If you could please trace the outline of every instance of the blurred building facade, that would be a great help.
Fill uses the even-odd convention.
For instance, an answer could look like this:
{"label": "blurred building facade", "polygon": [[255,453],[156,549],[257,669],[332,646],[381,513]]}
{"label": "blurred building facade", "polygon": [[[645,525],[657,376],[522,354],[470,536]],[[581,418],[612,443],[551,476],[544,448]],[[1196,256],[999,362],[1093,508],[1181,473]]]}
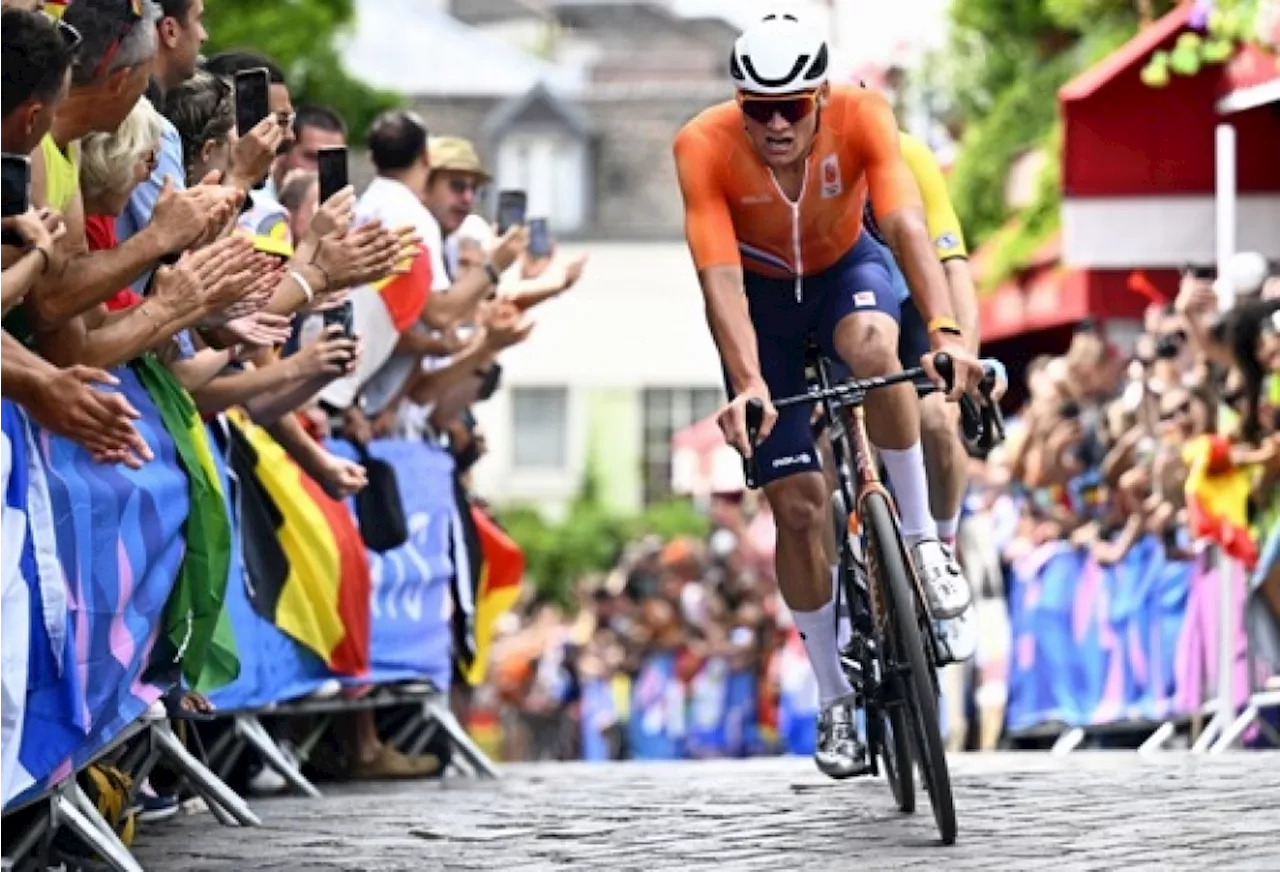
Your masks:
{"label": "blurred building facade", "polygon": [[[590,254],[586,275],[573,293],[538,310],[534,339],[509,353],[504,391],[476,411],[487,432],[492,457],[478,469],[483,491],[497,501],[534,502],[553,512],[568,504],[591,468],[605,500],[622,511],[669,494],[672,482],[671,436],[715,411],[723,396],[720,368],[704,319],[700,291],[682,239],[683,213],[670,148],[678,128],[703,109],[733,95],[726,76],[728,52],[739,31],[767,4],[742,0],[358,0],[358,25],[343,56],[350,70],[365,82],[404,94],[433,132],[470,138],[495,176],[482,209],[490,215],[499,189],[527,190],[530,216],[546,217],[565,248]],[[866,0],[794,0],[825,26],[854,28],[859,57],[836,76],[885,87],[889,69],[903,62],[901,33],[874,34],[880,20],[902,21]],[[373,174],[368,164],[353,172],[359,183]],[[873,44],[890,53],[880,60],[866,49]]]}

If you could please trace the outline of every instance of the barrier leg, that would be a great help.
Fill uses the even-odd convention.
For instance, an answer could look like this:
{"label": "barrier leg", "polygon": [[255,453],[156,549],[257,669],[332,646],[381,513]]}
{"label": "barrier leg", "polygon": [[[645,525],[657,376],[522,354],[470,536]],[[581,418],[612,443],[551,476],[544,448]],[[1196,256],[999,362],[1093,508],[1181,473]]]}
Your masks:
{"label": "barrier leg", "polygon": [[451,741],[463,757],[467,759],[478,772],[489,778],[498,779],[500,775],[494,765],[468,735],[449,708],[447,699],[442,695],[426,700],[423,704],[424,713],[446,731]]}
{"label": "barrier leg", "polygon": [[11,845],[11,853],[3,858],[4,869],[19,868],[22,861],[36,849],[42,839],[52,826],[53,815],[52,806],[46,802],[45,810],[32,825],[17,839]]}
{"label": "barrier leg", "polygon": [[1051,750],[1052,756],[1065,756],[1077,748],[1086,738],[1086,734],[1084,729],[1077,727],[1069,730],[1061,735],[1055,742]]}
{"label": "barrier leg", "polygon": [[208,766],[215,771],[221,772],[220,766],[232,745],[238,738],[235,729],[228,729],[222,733],[206,751],[206,761]]}
{"label": "barrier leg", "polygon": [[250,809],[245,801],[201,763],[178,741],[167,721],[152,725],[153,736],[159,750],[166,755],[199,793],[204,797],[211,807],[216,805],[229,814],[240,824],[246,826],[261,826],[261,821]]}
{"label": "barrier leg", "polygon": [[80,790],[77,786],[74,792],[58,792],[52,800],[58,822],[68,828],[118,872],[143,872],[142,868],[93,806],[81,792],[83,804],[73,795]]}
{"label": "barrier leg", "polygon": [[1235,720],[1234,705],[1232,693],[1232,674],[1234,666],[1234,578],[1238,568],[1234,561],[1223,551],[1219,550],[1216,561],[1219,580],[1219,614],[1217,711],[1190,751],[1194,754],[1202,754],[1210,750],[1215,740],[1229,729]]}
{"label": "barrier leg", "polygon": [[1150,755],[1161,750],[1167,741],[1172,738],[1176,731],[1174,723],[1166,721],[1139,746],[1138,753],[1145,756]]}
{"label": "barrier leg", "polygon": [[[242,755],[246,747],[246,742],[233,730],[229,731],[234,737],[232,741],[228,743],[230,747],[223,756],[220,763],[214,771],[220,780],[226,781],[230,775],[231,771]],[[214,758],[210,757],[211,765]]]}
{"label": "barrier leg", "polygon": [[421,730],[417,738],[413,741],[409,747],[409,752],[410,756],[417,756],[422,754],[427,746],[437,733],[440,728],[438,724],[434,721],[418,722]]}
{"label": "barrier leg", "polygon": [[[423,725],[423,715],[415,712],[393,735],[387,743],[396,748],[411,748],[410,742],[415,735],[419,733]],[[411,753],[421,753],[421,748],[417,751]]]}
{"label": "barrier leg", "polygon": [[313,751],[325,734],[332,722],[332,715],[324,715],[312,730],[297,746],[295,750],[295,755],[300,762],[305,763],[309,760]]}
{"label": "barrier leg", "polygon": [[235,719],[235,729],[262,757],[265,763],[283,777],[296,792],[311,798],[321,798],[322,794],[300,771],[294,763],[288,759],[280,748],[261,724],[257,717],[252,715],[238,715]]}
{"label": "barrier leg", "polygon": [[1210,754],[1216,755],[1220,754],[1240,739],[1253,723],[1260,713],[1257,706],[1250,703],[1240,715],[1228,726],[1223,730],[1221,734],[1208,750]]}

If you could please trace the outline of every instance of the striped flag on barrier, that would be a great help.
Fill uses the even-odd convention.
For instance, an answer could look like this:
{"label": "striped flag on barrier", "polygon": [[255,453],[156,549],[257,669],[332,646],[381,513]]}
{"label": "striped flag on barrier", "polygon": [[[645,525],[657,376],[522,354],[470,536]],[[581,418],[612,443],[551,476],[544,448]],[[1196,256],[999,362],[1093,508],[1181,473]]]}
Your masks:
{"label": "striped flag on barrier", "polygon": [[363,542],[346,506],[329,498],[266,431],[251,422],[240,410],[230,411],[231,459],[241,483],[244,556],[254,610],[321,658],[334,673],[360,675],[369,670],[369,620],[370,568]]}
{"label": "striped flag on barrier", "polygon": [[[454,652],[462,674],[469,685],[477,686],[485,680],[497,620],[514,606],[519,598],[525,566],[525,557],[519,546],[485,513],[471,504],[461,486],[457,485],[460,536],[454,536]],[[458,590],[459,585],[470,586],[466,592]],[[459,603],[470,604],[470,609],[459,607]],[[459,538],[464,547],[458,548]]]}

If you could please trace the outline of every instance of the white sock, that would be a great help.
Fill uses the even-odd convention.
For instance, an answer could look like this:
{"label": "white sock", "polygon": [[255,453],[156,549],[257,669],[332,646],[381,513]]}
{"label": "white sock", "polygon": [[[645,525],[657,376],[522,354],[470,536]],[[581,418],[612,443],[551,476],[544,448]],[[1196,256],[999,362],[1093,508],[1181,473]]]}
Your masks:
{"label": "white sock", "polygon": [[923,539],[934,538],[938,535],[937,528],[930,512],[927,481],[921,443],[917,441],[912,447],[901,450],[879,448],[886,469],[897,501],[903,537],[908,547],[912,547]]}
{"label": "white sock", "polygon": [[944,519],[936,519],[936,526],[938,535],[940,539],[949,544],[954,544],[958,530],[959,516],[959,511],[954,516]]}
{"label": "white sock", "polygon": [[853,689],[845,676],[839,661],[833,599],[821,608],[811,612],[792,611],[792,617],[804,643],[807,654],[817,680],[821,703],[824,707],[840,697],[852,693]]}

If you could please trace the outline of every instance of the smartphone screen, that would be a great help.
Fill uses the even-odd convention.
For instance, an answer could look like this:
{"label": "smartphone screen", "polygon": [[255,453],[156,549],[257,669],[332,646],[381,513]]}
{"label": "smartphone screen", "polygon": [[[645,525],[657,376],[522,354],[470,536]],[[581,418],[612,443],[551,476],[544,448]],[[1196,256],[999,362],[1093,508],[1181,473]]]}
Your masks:
{"label": "smartphone screen", "polygon": [[269,74],[266,68],[256,68],[235,73],[235,106],[237,133],[241,137],[269,115]]}
{"label": "smartphone screen", "polygon": [[529,241],[528,252],[531,257],[542,258],[550,255],[551,243],[546,218],[534,218],[529,220]]}
{"label": "smartphone screen", "polygon": [[348,154],[345,145],[318,149],[317,154],[319,185],[319,200],[322,204],[348,185]]}
{"label": "smartphone screen", "polygon": [[[7,154],[0,156],[2,163],[2,195],[3,217],[25,214],[29,207],[30,177],[30,162],[28,156]],[[23,240],[16,232],[6,231],[0,243],[17,247],[23,247]]]}
{"label": "smartphone screen", "polygon": [[335,324],[340,326],[345,338],[353,338],[354,329],[353,318],[353,310],[351,301],[347,300],[339,306],[325,310],[323,314],[323,323],[325,328]]}
{"label": "smartphone screen", "polygon": [[0,216],[22,215],[31,203],[31,162],[26,155],[12,155],[0,154]]}
{"label": "smartphone screen", "polygon": [[524,223],[527,204],[527,194],[521,190],[504,190],[499,193],[497,216],[498,234],[505,234],[510,228]]}

